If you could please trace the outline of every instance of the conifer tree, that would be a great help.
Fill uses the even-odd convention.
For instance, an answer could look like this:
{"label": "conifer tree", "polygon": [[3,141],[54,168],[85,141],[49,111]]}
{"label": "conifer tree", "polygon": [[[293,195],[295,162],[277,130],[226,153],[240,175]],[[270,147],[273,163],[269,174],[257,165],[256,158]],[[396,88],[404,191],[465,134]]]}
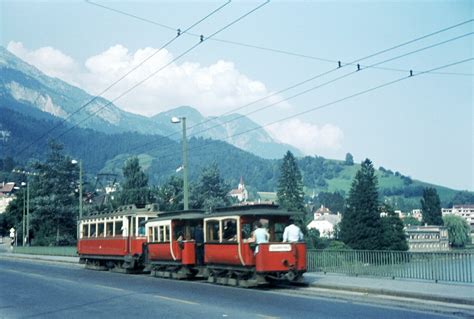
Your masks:
{"label": "conifer tree", "polygon": [[142,170],[137,157],[133,157],[128,159],[123,168],[123,173],[125,180],[122,186],[122,190],[119,199],[119,204],[123,205],[132,204],[142,206],[150,202],[150,191],[148,187],[148,178]]}
{"label": "conifer tree", "polygon": [[191,192],[191,206],[195,208],[212,209],[212,208],[228,206],[231,203],[228,194],[230,190],[230,186],[226,184],[220,175],[220,172],[216,162],[209,166],[203,169],[197,184],[192,187]]}
{"label": "conifer tree", "polygon": [[383,229],[382,233],[383,237],[383,249],[389,250],[406,251],[408,250],[408,245],[406,239],[403,222],[398,215],[394,212],[393,208],[385,204],[381,206],[381,211],[387,214],[385,217],[381,217]]}
{"label": "conifer tree", "polygon": [[423,196],[421,200],[420,199],[422,210],[422,220],[423,224],[432,225],[443,225],[443,222],[441,208],[440,199],[435,188],[424,188],[423,191]]}
{"label": "conifer tree", "polygon": [[279,205],[289,210],[296,211],[304,211],[304,194],[303,189],[302,176],[295,159],[292,153],[289,150],[284,157],[280,170],[280,176],[278,181],[277,196]]}
{"label": "conifer tree", "polygon": [[340,238],[349,246],[354,249],[374,250],[383,248],[382,235],[382,225],[378,205],[378,200],[377,181],[372,162],[367,158],[362,164],[353,181],[341,223]]}

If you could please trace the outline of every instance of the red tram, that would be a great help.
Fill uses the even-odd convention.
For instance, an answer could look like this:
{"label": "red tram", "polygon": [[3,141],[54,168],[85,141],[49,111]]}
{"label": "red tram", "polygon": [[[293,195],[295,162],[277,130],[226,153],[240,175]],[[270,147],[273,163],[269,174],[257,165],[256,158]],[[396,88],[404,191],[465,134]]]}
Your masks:
{"label": "red tram", "polygon": [[[221,208],[211,212],[196,210],[161,213],[149,207],[141,210],[131,206],[127,209],[122,209],[107,215],[89,216],[81,221],[81,238],[78,244],[78,251],[81,260],[89,268],[107,270],[107,269],[130,272],[137,271],[150,272],[153,276],[180,279],[200,277],[213,283],[244,287],[252,287],[276,281],[300,282],[306,269],[306,246],[304,242],[292,243],[282,243],[283,232],[290,219],[295,213],[279,209],[274,205],[251,205]],[[269,242],[257,244],[252,241],[252,224],[257,221],[265,225],[269,235]],[[124,231],[120,232],[119,227],[130,230],[129,234]]]}
{"label": "red tram", "polygon": [[[201,211],[190,211],[149,220],[146,224],[148,240],[146,258],[147,267],[155,276],[177,278],[190,278],[196,276],[207,278],[209,282],[221,284],[245,287],[250,287],[282,280],[293,282],[301,281],[303,274],[306,270],[306,243],[282,243],[283,231],[293,213],[279,209],[273,205],[254,205],[252,206],[240,206],[218,209],[214,212],[205,214]],[[256,221],[263,222],[268,230],[270,239],[268,243],[261,243],[257,245],[250,241],[252,230],[252,224]],[[200,264],[197,259],[198,244],[193,236],[196,232],[196,227],[202,227],[203,231],[204,263]]]}
{"label": "red tram", "polygon": [[109,213],[100,213],[88,215],[79,221],[79,238],[77,246],[78,255],[80,256],[80,262],[85,264],[86,268],[100,270],[110,270],[129,273],[142,271],[143,267],[143,247],[146,243],[145,229],[144,225],[147,220],[151,218],[157,217],[159,213],[155,205],[148,205],[143,208],[138,208],[134,205],[129,205],[120,207],[120,208]]}

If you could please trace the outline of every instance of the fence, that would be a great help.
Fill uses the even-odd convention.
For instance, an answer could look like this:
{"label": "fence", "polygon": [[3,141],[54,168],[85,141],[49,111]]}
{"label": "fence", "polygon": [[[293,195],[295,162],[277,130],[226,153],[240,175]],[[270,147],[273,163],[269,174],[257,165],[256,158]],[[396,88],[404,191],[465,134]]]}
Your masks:
{"label": "fence", "polygon": [[73,257],[77,256],[77,250],[76,246],[21,246],[17,246],[13,248],[13,252],[16,253],[26,254],[41,255],[67,256]]}
{"label": "fence", "polygon": [[416,252],[382,251],[344,250],[339,251],[321,250],[308,250],[307,257],[307,263],[308,271],[312,272],[339,273],[358,276],[374,276],[396,278],[406,278],[439,281],[455,282],[474,283],[474,252]]}

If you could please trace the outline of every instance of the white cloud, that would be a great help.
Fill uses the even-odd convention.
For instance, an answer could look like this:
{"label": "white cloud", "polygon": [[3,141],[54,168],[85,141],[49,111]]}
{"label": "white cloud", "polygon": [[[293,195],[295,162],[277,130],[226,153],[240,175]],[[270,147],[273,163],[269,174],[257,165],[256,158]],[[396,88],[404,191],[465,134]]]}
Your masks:
{"label": "white cloud", "polygon": [[[238,70],[233,62],[220,60],[208,66],[193,62],[171,63],[174,57],[170,52],[165,49],[154,55],[157,49],[148,47],[131,52],[125,47],[121,45],[115,45],[103,52],[87,59],[81,67],[70,57],[58,50],[50,47],[45,47],[30,51],[19,42],[10,42],[7,49],[29,63],[37,67],[46,74],[57,77],[82,88],[92,94],[99,94],[112,83],[116,81],[143,61],[153,55],[152,57],[136,70],[131,73],[104,94],[105,98],[112,100],[161,68],[164,69],[114,103],[127,111],[144,115],[153,115],[173,107],[184,105],[189,105],[196,108],[205,115],[219,115],[264,97],[270,94],[264,83],[249,78]],[[258,104],[259,107],[282,99],[276,95]],[[252,109],[247,107],[239,113],[246,113]],[[284,101],[283,106],[289,106]]]}
{"label": "white cloud", "polygon": [[321,126],[302,121],[298,119],[291,119],[291,120],[271,125],[267,127],[267,131],[275,138],[280,141],[294,146],[298,148],[308,155],[314,155],[319,153],[322,151],[332,151],[340,149],[344,135],[342,130],[337,126],[330,124],[325,124]]}
{"label": "white cloud", "polygon": [[77,63],[69,56],[56,49],[48,46],[40,48],[36,50],[30,51],[26,48],[25,48],[21,42],[16,42],[12,41],[7,45],[7,49],[14,54],[30,64],[33,65],[46,74],[50,76],[59,78],[75,85],[79,84],[75,79],[78,69]]}

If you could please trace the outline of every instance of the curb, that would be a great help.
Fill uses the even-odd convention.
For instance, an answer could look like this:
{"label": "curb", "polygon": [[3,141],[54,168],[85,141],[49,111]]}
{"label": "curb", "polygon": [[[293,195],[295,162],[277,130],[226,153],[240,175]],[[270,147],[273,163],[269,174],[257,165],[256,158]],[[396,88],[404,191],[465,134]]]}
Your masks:
{"label": "curb", "polygon": [[456,304],[474,306],[474,299],[467,299],[451,297],[445,297],[436,295],[420,293],[397,291],[384,289],[368,288],[362,288],[356,287],[335,285],[317,284],[310,284],[309,287],[319,288],[332,290],[343,291],[357,292],[359,293],[374,294],[397,297],[401,297],[415,299],[420,299],[426,301],[433,301]]}
{"label": "curb", "polygon": [[[56,258],[59,256],[38,255],[21,255],[10,253],[0,253],[0,258],[5,258],[3,259],[9,258],[20,259],[33,260],[37,260],[50,262],[54,262],[72,264],[79,264],[79,257],[65,257],[68,258],[72,258],[69,260],[70,259],[66,259]],[[55,258],[52,257],[57,257]]]}

